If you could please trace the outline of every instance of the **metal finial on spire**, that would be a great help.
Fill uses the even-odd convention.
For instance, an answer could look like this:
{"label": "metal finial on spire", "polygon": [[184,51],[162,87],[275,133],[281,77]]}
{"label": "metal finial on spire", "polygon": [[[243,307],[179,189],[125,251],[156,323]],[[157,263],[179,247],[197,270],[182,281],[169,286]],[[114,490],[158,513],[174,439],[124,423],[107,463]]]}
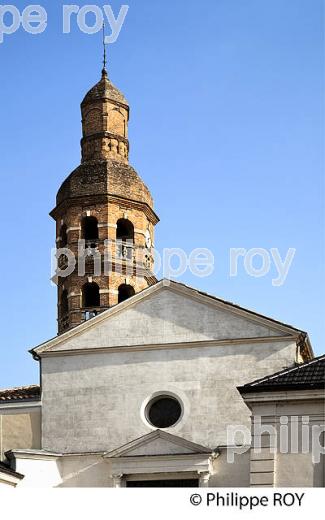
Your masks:
{"label": "metal finial on spire", "polygon": [[106,50],[105,33],[105,23],[103,23],[103,51],[104,49],[103,56],[103,68],[102,73],[107,75],[107,61]]}

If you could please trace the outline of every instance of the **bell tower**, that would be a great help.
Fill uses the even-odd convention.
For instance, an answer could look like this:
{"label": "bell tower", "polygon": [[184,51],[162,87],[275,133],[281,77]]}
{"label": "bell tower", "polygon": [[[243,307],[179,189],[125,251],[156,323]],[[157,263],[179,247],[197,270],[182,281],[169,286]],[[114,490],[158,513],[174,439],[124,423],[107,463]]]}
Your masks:
{"label": "bell tower", "polygon": [[153,272],[153,258],[154,228],[159,220],[153,209],[153,201],[149,190],[129,163],[129,146],[128,135],[129,105],[122,93],[110,82],[105,66],[100,80],[86,95],[81,104],[82,124],[81,163],[65,180],[57,193],[56,206],[50,214],[56,222],[56,239],[58,266],[56,281],[58,289],[58,330],[60,334],[157,282]]}

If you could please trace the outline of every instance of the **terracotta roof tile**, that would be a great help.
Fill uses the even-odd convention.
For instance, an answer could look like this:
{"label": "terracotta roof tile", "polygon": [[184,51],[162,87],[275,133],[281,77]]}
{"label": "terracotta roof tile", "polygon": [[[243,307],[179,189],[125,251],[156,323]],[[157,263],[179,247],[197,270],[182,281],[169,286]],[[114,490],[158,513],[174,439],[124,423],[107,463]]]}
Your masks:
{"label": "terracotta roof tile", "polygon": [[40,385],[32,385],[30,386],[20,387],[0,390],[0,402],[7,401],[13,401],[34,400],[40,400]]}

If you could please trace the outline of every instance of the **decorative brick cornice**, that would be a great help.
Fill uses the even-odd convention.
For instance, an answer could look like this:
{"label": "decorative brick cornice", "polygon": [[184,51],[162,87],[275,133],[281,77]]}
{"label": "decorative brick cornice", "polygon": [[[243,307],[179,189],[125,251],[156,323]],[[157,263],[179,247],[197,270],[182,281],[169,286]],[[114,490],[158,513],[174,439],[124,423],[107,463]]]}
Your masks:
{"label": "decorative brick cornice", "polygon": [[81,147],[85,141],[92,141],[100,138],[104,138],[115,139],[119,141],[122,141],[128,148],[129,150],[129,140],[126,138],[122,136],[104,131],[86,136],[81,139]]}
{"label": "decorative brick cornice", "polygon": [[78,205],[89,206],[99,204],[112,203],[116,203],[128,209],[137,209],[144,212],[152,224],[156,226],[160,219],[150,206],[146,203],[108,193],[83,196],[75,196],[64,200],[50,212],[50,215],[55,221],[61,218],[69,207]]}

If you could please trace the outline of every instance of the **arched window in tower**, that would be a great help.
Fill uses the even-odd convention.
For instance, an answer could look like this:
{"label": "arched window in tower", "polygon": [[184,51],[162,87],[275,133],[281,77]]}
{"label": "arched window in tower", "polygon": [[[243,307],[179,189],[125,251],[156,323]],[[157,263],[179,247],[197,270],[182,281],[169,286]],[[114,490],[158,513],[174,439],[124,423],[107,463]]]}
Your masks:
{"label": "arched window in tower", "polygon": [[82,291],[82,302],[83,308],[88,308],[99,307],[100,305],[100,298],[99,287],[96,283],[92,282],[93,283],[87,283],[83,286]]}
{"label": "arched window in tower", "polygon": [[128,241],[134,241],[134,227],[132,223],[127,219],[120,219],[117,221],[116,238],[117,240],[121,240],[125,242]]}
{"label": "arched window in tower", "polygon": [[117,246],[117,253],[118,257],[123,259],[132,260],[133,255],[134,235],[134,227],[132,223],[127,219],[119,219],[117,222],[116,234]]}
{"label": "arched window in tower", "polygon": [[121,303],[131,297],[135,295],[135,291],[133,287],[131,285],[123,284],[119,286],[118,291],[118,303]]}
{"label": "arched window in tower", "polygon": [[98,222],[96,218],[92,216],[87,217],[89,216],[83,218],[82,223],[82,237],[86,242],[86,246],[92,247],[96,247],[99,235],[98,234]]}
{"label": "arched window in tower", "polygon": [[60,248],[65,248],[68,242],[67,232],[67,228],[66,224],[64,224],[61,226],[60,233]]}

